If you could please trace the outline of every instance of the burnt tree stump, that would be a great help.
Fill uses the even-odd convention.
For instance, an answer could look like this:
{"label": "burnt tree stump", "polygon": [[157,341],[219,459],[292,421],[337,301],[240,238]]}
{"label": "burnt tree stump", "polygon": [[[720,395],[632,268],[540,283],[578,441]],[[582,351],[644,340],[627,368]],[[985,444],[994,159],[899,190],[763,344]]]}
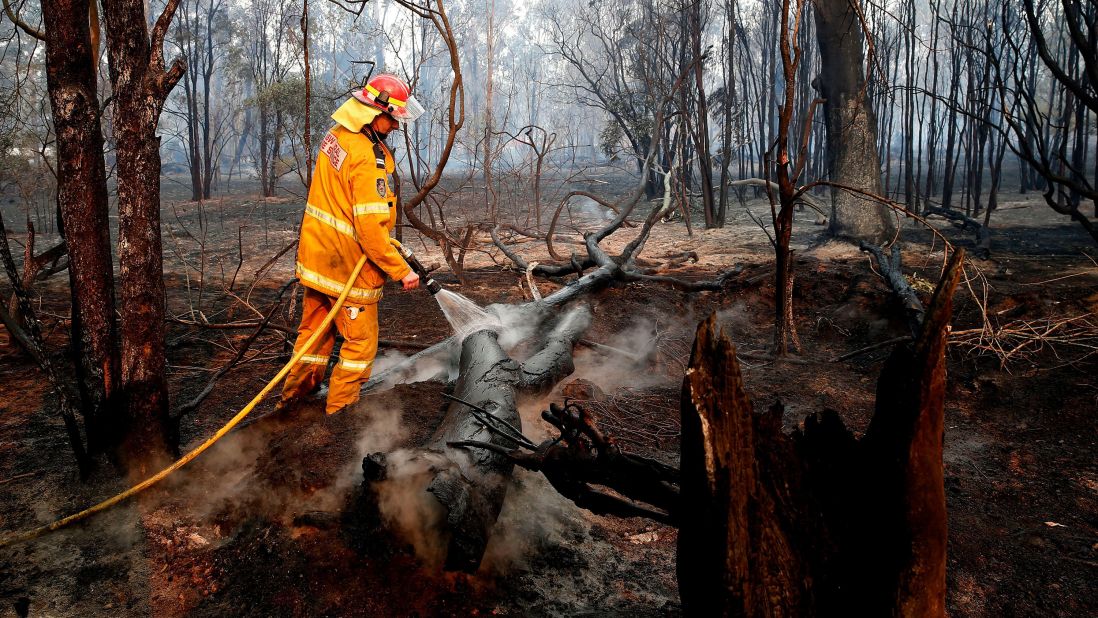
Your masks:
{"label": "burnt tree stump", "polygon": [[942,456],[946,337],[963,254],[956,252],[939,283],[914,344],[896,347],[878,381],[875,414],[863,438],[857,440],[834,411],[826,410],[806,418],[803,430],[783,433],[781,403],[756,415],[746,394],[733,343],[717,331],[714,316],[700,325],[682,391],[681,502],[679,513],[678,581],[684,609],[689,615],[760,616],[813,616],[854,615],[924,617],[945,615],[946,516]]}

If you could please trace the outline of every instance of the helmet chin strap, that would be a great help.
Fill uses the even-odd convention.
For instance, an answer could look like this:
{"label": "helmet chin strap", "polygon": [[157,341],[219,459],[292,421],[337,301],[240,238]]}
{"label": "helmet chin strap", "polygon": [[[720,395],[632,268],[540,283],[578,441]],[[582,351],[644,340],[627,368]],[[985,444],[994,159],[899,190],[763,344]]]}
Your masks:
{"label": "helmet chin strap", "polygon": [[377,139],[381,141],[385,141],[390,133],[383,133],[375,129],[372,124],[365,125],[364,129],[368,131],[368,133]]}

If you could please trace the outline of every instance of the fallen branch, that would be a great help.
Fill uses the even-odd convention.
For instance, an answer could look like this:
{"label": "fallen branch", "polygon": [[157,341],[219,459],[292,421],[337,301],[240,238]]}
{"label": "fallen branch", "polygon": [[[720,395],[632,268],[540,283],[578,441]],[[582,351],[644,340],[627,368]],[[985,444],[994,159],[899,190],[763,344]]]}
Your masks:
{"label": "fallen branch", "polygon": [[[166,322],[203,329],[218,330],[244,330],[253,329],[259,326],[263,321],[261,320],[254,320],[239,322],[217,323],[203,322],[195,320],[186,320],[172,316],[166,316]],[[267,328],[291,335],[296,335],[297,331],[293,328],[284,324],[272,322],[267,324]]]}
{"label": "fallen branch", "polygon": [[6,484],[11,482],[36,475],[41,474],[41,471],[31,471],[33,472],[22,473],[6,479],[0,480],[0,485]]}
{"label": "fallen branch", "polygon": [[556,253],[553,243],[554,234],[561,213],[572,197],[582,196],[592,200],[604,207],[612,211],[617,215],[620,214],[619,208],[600,197],[589,192],[583,191],[572,191],[564,196],[556,209],[552,218],[547,232],[545,238],[548,251],[551,257],[556,260],[561,260],[565,258]]}
{"label": "fallen branch", "polygon": [[423,350],[428,349],[432,344],[402,340],[378,339],[378,346],[389,348],[408,349]]}
{"label": "fallen branch", "polygon": [[[1023,360],[1038,365],[1037,355],[1044,350],[1050,350],[1054,356],[1057,367],[1079,362],[1098,353],[1098,322],[1093,314],[1084,314],[1070,317],[1015,321],[991,329],[985,328],[960,330],[951,332],[951,344],[966,350],[973,356],[991,355],[998,359],[1002,370],[1009,370],[1010,365]],[[1068,357],[1068,350],[1075,353]]]}
{"label": "fallen branch", "polygon": [[990,228],[958,211],[928,205],[924,210],[924,218],[936,215],[958,223],[960,228],[972,231],[976,238],[974,253],[979,259],[986,259],[990,258],[991,236]]}
{"label": "fallen branch", "polygon": [[891,251],[891,259],[885,256],[882,248],[862,241],[859,245],[861,251],[870,253],[876,258],[881,275],[885,278],[893,292],[902,303],[909,327],[914,337],[918,334],[925,310],[917,295],[903,275],[901,264],[901,252],[898,244],[893,244]]}
{"label": "fallen branch", "polygon": [[[542,412],[542,418],[558,429],[559,436],[535,446],[531,443],[524,445],[525,449],[507,449],[495,444],[472,440],[450,443],[455,447],[487,450],[505,457],[516,465],[532,471],[540,471],[561,495],[571,500],[578,506],[597,514],[625,517],[645,517],[669,525],[677,525],[679,470],[655,460],[623,452],[612,437],[601,430],[593,417],[583,408],[573,403],[562,405],[551,403],[549,409]],[[618,493],[622,498],[600,490],[600,486]]]}
{"label": "fallen branch", "polygon": [[912,340],[912,337],[906,335],[880,342],[852,351],[832,359],[831,362],[840,362],[876,350],[892,346],[899,343],[904,343]]}
{"label": "fallen branch", "polygon": [[599,343],[586,339],[579,339],[578,343],[585,346],[600,352],[612,354],[624,357],[635,363],[639,363],[645,358],[628,351],[618,348]]}

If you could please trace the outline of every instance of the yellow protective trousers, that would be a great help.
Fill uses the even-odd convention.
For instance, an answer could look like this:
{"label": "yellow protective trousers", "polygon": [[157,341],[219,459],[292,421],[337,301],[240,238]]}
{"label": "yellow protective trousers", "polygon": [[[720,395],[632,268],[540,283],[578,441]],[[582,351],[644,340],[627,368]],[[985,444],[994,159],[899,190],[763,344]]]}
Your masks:
{"label": "yellow protective trousers", "polygon": [[[378,344],[378,316],[376,303],[362,304],[348,300],[332,322],[344,339],[339,355],[339,359],[330,377],[326,408],[329,415],[359,400],[361,386],[369,379]],[[306,396],[315,390],[323,380],[335,341],[335,332],[329,327],[287,376],[282,395],[283,401]],[[302,318],[295,346],[295,353],[303,346],[331,309],[336,299],[310,288],[304,288]]]}

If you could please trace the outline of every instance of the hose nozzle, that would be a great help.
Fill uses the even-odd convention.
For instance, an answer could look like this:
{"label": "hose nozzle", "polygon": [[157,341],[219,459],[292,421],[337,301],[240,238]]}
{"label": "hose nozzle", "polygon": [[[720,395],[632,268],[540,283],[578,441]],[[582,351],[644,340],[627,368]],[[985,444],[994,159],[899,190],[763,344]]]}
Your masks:
{"label": "hose nozzle", "polygon": [[433,296],[442,290],[441,285],[431,278],[427,270],[417,259],[412,250],[391,239],[392,243],[398,250],[409,266],[420,278],[423,284]]}

